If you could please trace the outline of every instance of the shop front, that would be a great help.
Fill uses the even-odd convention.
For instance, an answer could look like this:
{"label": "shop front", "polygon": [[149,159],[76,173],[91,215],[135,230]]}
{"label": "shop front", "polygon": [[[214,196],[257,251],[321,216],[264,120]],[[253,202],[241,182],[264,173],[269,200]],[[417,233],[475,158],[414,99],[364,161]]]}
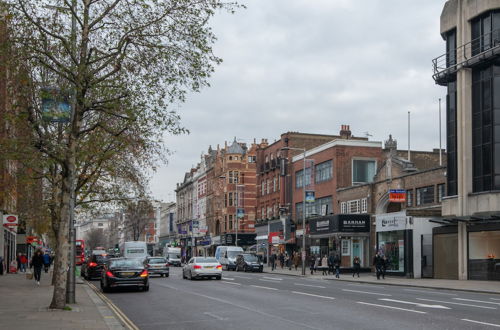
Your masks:
{"label": "shop front", "polygon": [[[7,272],[9,269],[9,265],[12,261],[16,259],[16,247],[17,225],[17,216],[7,215],[3,215],[0,211],[0,218],[3,218],[3,224],[0,230],[0,254],[4,261],[4,272]],[[15,222],[9,220],[12,216],[16,218]]]}
{"label": "shop front", "polygon": [[369,252],[370,216],[365,214],[339,214],[335,215],[325,216],[309,220],[310,236],[309,255],[315,255],[320,257],[332,255],[338,255],[341,259],[341,268],[353,268],[353,259],[357,257],[360,259],[362,268],[367,268],[370,266],[369,257]]}
{"label": "shop front", "polygon": [[[242,233],[237,235],[238,243],[237,245],[241,247],[245,250],[252,246],[256,244],[256,234],[255,234]],[[236,242],[236,234],[227,234],[221,235],[221,245],[234,246]]]}
{"label": "shop front", "polygon": [[261,224],[259,225],[255,225],[256,243],[255,252],[264,263],[267,263],[268,258],[269,254],[268,233],[268,225],[266,224]]}
{"label": "shop front", "polygon": [[202,237],[199,237],[195,238],[195,242],[197,254],[197,256],[209,256],[210,251],[209,250],[211,244],[211,240],[210,236],[206,236]]}
{"label": "shop front", "polygon": [[405,211],[401,212],[382,214],[376,215],[376,224],[377,252],[386,258],[386,272],[391,274],[404,275],[413,271],[410,260],[413,252],[412,245],[412,233],[409,225],[410,217],[407,217]]}

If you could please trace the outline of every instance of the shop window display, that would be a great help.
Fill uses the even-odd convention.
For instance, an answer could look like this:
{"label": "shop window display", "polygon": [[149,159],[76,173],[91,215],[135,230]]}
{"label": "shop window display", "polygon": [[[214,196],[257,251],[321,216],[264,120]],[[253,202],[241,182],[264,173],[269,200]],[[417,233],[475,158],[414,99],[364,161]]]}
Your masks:
{"label": "shop window display", "polygon": [[404,231],[396,231],[382,232],[378,233],[378,245],[379,247],[378,252],[382,253],[386,257],[388,262],[387,267],[387,272],[404,272]]}
{"label": "shop window display", "polygon": [[500,280],[500,231],[482,231],[478,232],[469,232],[469,279],[474,280]]}

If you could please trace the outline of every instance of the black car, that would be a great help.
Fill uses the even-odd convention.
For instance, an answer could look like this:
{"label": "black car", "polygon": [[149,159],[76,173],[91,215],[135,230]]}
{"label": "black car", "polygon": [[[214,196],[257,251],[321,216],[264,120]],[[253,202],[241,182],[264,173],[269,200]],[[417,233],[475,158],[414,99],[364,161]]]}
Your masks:
{"label": "black car", "polygon": [[81,275],[87,280],[91,280],[95,278],[100,278],[104,264],[108,261],[108,256],[105,254],[93,254],[87,258],[85,262],[81,265]]}
{"label": "black car", "polygon": [[169,277],[169,264],[165,257],[161,257],[148,257],[145,262],[147,268],[150,275],[157,274],[161,275],[159,276],[164,276]]}
{"label": "black car", "polygon": [[255,254],[241,254],[237,256],[236,261],[236,271],[238,271],[242,270],[246,272],[247,271],[254,271],[263,272],[263,265]]}
{"label": "black car", "polygon": [[104,267],[101,278],[101,290],[107,293],[110,289],[118,287],[136,287],[145,291],[149,291],[149,272],[141,259],[135,258],[115,258],[108,261]]}

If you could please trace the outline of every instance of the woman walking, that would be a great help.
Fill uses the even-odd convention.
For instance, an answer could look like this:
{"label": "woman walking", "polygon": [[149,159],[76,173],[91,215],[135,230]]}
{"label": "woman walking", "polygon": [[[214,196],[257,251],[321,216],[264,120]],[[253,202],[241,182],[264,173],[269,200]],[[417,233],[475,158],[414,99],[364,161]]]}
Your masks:
{"label": "woman walking", "polygon": [[353,273],[353,277],[354,277],[356,273],[359,279],[360,275],[360,258],[358,256],[355,256],[354,260],[353,258],[353,269],[354,269]]}
{"label": "woman walking", "polygon": [[31,265],[34,269],[34,278],[37,283],[37,285],[40,285],[42,267],[44,266],[44,259],[41,250],[37,250],[35,254],[33,256],[31,261]]}

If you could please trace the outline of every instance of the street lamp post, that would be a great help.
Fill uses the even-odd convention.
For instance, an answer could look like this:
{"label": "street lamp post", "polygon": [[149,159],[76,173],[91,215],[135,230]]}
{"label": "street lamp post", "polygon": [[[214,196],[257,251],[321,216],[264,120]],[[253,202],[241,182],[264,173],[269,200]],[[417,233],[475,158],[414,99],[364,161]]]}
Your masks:
{"label": "street lamp post", "polygon": [[[240,208],[243,209],[243,219],[244,217],[244,185],[242,184],[236,184],[236,192],[238,195],[238,204],[236,208],[236,221],[235,240],[235,246],[238,246],[238,240],[239,222],[239,212]],[[237,188],[242,188],[241,192],[243,192],[240,197],[240,190]]]}
{"label": "street lamp post", "polygon": [[284,147],[280,149],[283,150],[298,150],[303,152],[303,170],[302,177],[303,175],[302,184],[303,195],[302,224],[302,275],[305,276],[305,264],[306,254],[305,249],[306,241],[305,237],[306,231],[305,221],[306,217],[306,189],[305,185],[306,163],[306,148]]}

